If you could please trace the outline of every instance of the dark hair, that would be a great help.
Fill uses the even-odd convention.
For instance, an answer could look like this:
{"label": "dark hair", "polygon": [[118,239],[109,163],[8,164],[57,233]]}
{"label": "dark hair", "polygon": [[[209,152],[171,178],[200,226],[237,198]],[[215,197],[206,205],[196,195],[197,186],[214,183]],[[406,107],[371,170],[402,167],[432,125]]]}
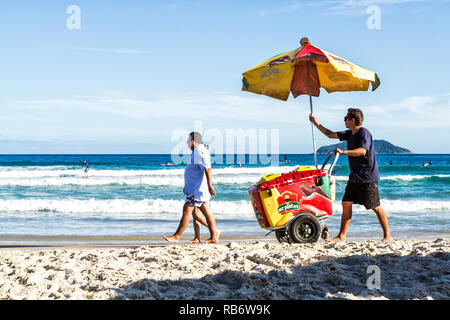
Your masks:
{"label": "dark hair", "polygon": [[202,137],[200,133],[196,132],[192,132],[188,135],[190,136],[190,140],[192,140],[197,143],[201,144],[202,142]]}
{"label": "dark hair", "polygon": [[355,124],[358,126],[362,125],[364,118],[363,114],[361,110],[357,108],[348,108],[348,115],[351,120],[351,118],[355,119]]}

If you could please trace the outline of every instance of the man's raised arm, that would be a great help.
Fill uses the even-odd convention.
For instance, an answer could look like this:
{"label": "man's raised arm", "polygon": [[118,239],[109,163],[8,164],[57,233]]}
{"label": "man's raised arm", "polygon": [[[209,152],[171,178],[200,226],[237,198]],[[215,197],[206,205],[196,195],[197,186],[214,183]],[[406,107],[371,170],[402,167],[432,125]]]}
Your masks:
{"label": "man's raised arm", "polygon": [[339,139],[337,138],[339,138],[336,132],[334,132],[326,128],[320,124],[315,116],[311,114],[309,117],[310,121],[312,121],[317,128],[325,135],[329,138]]}

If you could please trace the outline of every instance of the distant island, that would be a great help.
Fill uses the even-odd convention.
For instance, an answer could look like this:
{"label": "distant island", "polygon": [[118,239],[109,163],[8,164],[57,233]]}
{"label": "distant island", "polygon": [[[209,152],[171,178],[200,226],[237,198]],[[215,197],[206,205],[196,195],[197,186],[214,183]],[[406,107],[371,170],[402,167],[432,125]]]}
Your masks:
{"label": "distant island", "polygon": [[[374,146],[376,154],[414,154],[410,150],[396,146],[384,140],[374,140]],[[346,150],[346,141],[340,143],[327,146],[321,146],[317,151],[318,154],[328,154],[332,152],[337,148],[344,150]]]}

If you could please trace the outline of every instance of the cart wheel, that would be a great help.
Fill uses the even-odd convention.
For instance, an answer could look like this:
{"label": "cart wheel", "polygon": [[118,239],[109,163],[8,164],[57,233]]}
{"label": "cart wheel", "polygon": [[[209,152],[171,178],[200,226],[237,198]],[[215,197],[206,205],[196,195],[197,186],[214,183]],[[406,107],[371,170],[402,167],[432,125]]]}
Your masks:
{"label": "cart wheel", "polygon": [[312,243],[317,242],[321,234],[321,227],[319,221],[312,214],[308,213],[299,213],[298,217],[291,223],[289,230],[289,236],[294,242],[299,243]]}
{"label": "cart wheel", "polygon": [[277,240],[281,243],[290,243],[289,235],[287,231],[285,230],[276,230],[275,232]]}

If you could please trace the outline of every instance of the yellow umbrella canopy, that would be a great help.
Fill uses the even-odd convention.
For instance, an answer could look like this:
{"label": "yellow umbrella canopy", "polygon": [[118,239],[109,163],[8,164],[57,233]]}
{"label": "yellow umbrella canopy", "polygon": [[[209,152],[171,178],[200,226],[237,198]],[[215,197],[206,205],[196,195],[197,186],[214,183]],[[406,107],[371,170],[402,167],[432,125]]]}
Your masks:
{"label": "yellow umbrella canopy", "polygon": [[[370,83],[373,91],[380,85],[380,81],[376,73],[363,68],[358,65],[312,45],[308,39],[305,37],[300,40],[301,47],[275,56],[243,73],[242,90],[265,95],[282,100],[287,101],[290,93],[295,97],[304,94],[309,95],[311,115],[313,113],[312,96],[319,96],[321,86],[329,93],[339,91],[367,91]],[[315,165],[318,169],[314,127],[311,121]]]}
{"label": "yellow umbrella canopy", "polygon": [[243,73],[242,86],[242,90],[265,95],[285,101],[288,99],[290,91],[296,97],[301,94],[305,94],[318,97],[320,93],[320,87],[324,88],[328,93],[339,91],[367,91],[371,83],[373,92],[379,85],[380,81],[376,73],[363,68],[358,65],[312,45],[306,37],[300,41],[301,47],[275,56],[265,61]]}

